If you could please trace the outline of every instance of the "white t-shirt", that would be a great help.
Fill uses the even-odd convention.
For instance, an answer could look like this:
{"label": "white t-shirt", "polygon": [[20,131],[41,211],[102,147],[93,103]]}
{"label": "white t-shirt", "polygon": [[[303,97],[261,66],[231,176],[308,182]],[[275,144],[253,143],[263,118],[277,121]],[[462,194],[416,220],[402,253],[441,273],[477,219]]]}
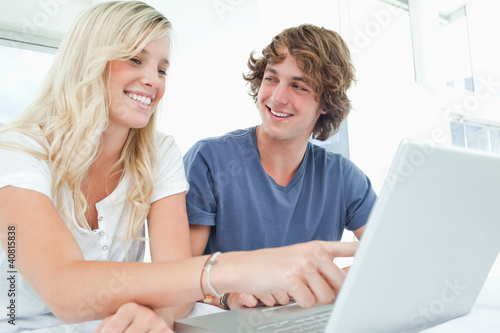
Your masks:
{"label": "white t-shirt", "polygon": [[[126,248],[125,237],[130,204],[125,198],[131,184],[129,178],[126,174],[111,194],[95,205],[98,213],[99,229],[91,231],[81,228],[74,220],[72,233],[80,246],[86,260],[113,261],[143,261],[144,255],[145,243],[134,239],[128,239]],[[34,329],[62,325],[33,291],[17,270],[10,267],[9,259],[15,259],[15,254],[8,254],[2,249],[0,253],[0,307],[3,313],[0,317],[0,332],[16,332],[26,329]],[[57,207],[57,203],[51,194],[52,178],[48,163],[43,160],[26,153],[12,150],[0,149],[0,187],[11,186],[37,191],[49,197]],[[158,133],[159,147],[159,166],[154,175],[154,191],[150,202],[188,190],[189,186],[186,180],[181,153],[173,137]],[[20,133],[5,133],[0,136],[1,141],[10,141],[36,150],[43,151],[36,141]],[[89,298],[88,302],[84,302],[78,311],[87,312],[93,311],[99,300]],[[74,217],[74,209],[69,188],[65,188],[63,192],[64,202],[69,202],[70,216]],[[15,242],[22,243],[22,234],[15,234]],[[117,272],[117,286],[124,277]],[[15,316],[15,325],[10,324],[11,314]],[[80,286],[74,288],[85,288],[84,284]],[[144,236],[144,229],[139,236]],[[103,294],[103,300],[108,296]],[[14,223],[11,229],[16,228]]]}

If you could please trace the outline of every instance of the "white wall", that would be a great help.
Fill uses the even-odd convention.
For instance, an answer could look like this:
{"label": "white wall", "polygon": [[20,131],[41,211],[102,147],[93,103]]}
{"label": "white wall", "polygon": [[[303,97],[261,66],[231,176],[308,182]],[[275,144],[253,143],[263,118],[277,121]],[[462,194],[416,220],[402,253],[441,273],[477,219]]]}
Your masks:
{"label": "white wall", "polygon": [[197,0],[181,2],[148,1],[167,16],[173,22],[173,48],[171,56],[171,67],[168,74],[166,92],[163,105],[161,129],[175,137],[183,152],[199,139],[209,136],[220,135],[235,128],[250,126],[258,122],[258,115],[251,99],[246,93],[245,83],[242,78],[248,56],[257,43],[256,29],[257,5],[255,1],[242,1],[236,5],[228,5],[217,10],[213,1]]}
{"label": "white wall", "polygon": [[336,28],[338,24],[338,13],[336,1],[311,0],[306,7],[302,1],[265,0],[239,0],[194,0],[183,2],[152,1],[148,1],[162,12],[172,21],[174,28],[174,47],[164,103],[162,129],[175,136],[183,152],[198,140],[210,136],[218,136],[235,129],[256,125],[261,121],[252,99],[248,95],[248,90],[242,75],[247,69],[246,64],[251,51],[259,52],[273,37],[285,28],[307,22],[332,28]]}

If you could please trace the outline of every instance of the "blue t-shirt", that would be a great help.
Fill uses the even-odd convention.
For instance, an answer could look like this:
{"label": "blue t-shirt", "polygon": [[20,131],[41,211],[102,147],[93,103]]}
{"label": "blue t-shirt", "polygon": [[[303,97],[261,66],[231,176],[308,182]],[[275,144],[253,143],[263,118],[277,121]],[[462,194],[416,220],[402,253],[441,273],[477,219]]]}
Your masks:
{"label": "blue t-shirt", "polygon": [[233,131],[221,137],[200,140],[183,156],[190,189],[186,196],[189,224],[212,226],[206,253],[246,250],[283,246],[313,240],[340,240],[344,229],[355,230],[365,225],[370,212],[376,199],[376,195],[367,176],[348,159],[311,143],[307,147],[303,160],[296,174],[286,187],[280,186],[268,175],[262,166],[256,139],[256,126],[248,129]]}

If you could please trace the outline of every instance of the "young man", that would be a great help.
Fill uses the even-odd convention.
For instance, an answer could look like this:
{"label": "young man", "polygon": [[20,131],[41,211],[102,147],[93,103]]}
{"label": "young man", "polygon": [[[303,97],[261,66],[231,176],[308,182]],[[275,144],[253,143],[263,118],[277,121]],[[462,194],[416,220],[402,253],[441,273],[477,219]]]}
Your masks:
{"label": "young man", "polygon": [[[280,246],[313,240],[340,240],[344,229],[352,230],[359,239],[376,198],[368,178],[349,160],[310,143],[311,134],[316,139],[325,140],[337,132],[341,123],[349,113],[351,105],[346,93],[354,79],[354,70],[346,44],[336,32],[310,25],[303,25],[284,30],[264,49],[260,58],[251,55],[248,64],[250,71],[245,77],[263,122],[256,127],[231,132],[221,137],[201,140],[188,151],[184,159],[190,189],[187,195],[187,206],[190,225],[193,254],[246,250]],[[255,295],[267,305],[288,302],[286,295]],[[255,305],[257,300],[249,295],[243,295],[238,299],[231,297],[230,306]]]}

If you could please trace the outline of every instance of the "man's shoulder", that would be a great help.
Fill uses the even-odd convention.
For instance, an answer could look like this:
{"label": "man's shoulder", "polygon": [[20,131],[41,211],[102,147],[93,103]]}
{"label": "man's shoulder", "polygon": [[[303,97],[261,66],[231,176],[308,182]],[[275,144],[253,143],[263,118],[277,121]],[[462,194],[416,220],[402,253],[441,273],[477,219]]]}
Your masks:
{"label": "man's shoulder", "polygon": [[252,134],[253,128],[247,128],[245,129],[240,129],[229,132],[223,135],[206,138],[200,140],[194,145],[192,149],[207,149],[217,151],[229,149],[250,143],[252,139]]}
{"label": "man's shoulder", "polygon": [[319,146],[315,144],[309,143],[310,147],[310,157],[308,157],[312,160],[315,169],[321,171],[322,173],[326,172],[327,175],[336,174],[340,173],[345,175],[348,174],[355,173],[360,171],[356,164],[347,157],[340,153],[331,151],[323,147]]}
{"label": "man's shoulder", "polygon": [[200,140],[200,142],[205,142],[210,144],[214,143],[214,144],[231,142],[243,139],[250,137],[252,132],[253,128],[248,128],[244,129],[239,129],[231,131],[223,135],[211,137]]}
{"label": "man's shoulder", "polygon": [[344,177],[352,177],[357,178],[366,176],[362,170],[349,158],[341,154],[342,153],[333,152],[323,147],[310,143],[314,164],[314,168],[322,174],[327,177],[340,174]]}
{"label": "man's shoulder", "polygon": [[251,151],[254,149],[253,138],[253,133],[255,133],[255,128],[248,128],[244,129],[240,129],[232,131],[220,136],[209,137],[198,141],[188,150],[184,157],[185,162],[188,163],[197,157],[201,157],[205,159],[216,160],[224,160],[228,158],[232,158],[241,157],[242,154],[246,156]]}
{"label": "man's shoulder", "polygon": [[309,148],[311,152],[311,157],[316,161],[321,161],[328,164],[346,163],[351,160],[339,153],[331,151],[325,148],[315,144],[309,142]]}

